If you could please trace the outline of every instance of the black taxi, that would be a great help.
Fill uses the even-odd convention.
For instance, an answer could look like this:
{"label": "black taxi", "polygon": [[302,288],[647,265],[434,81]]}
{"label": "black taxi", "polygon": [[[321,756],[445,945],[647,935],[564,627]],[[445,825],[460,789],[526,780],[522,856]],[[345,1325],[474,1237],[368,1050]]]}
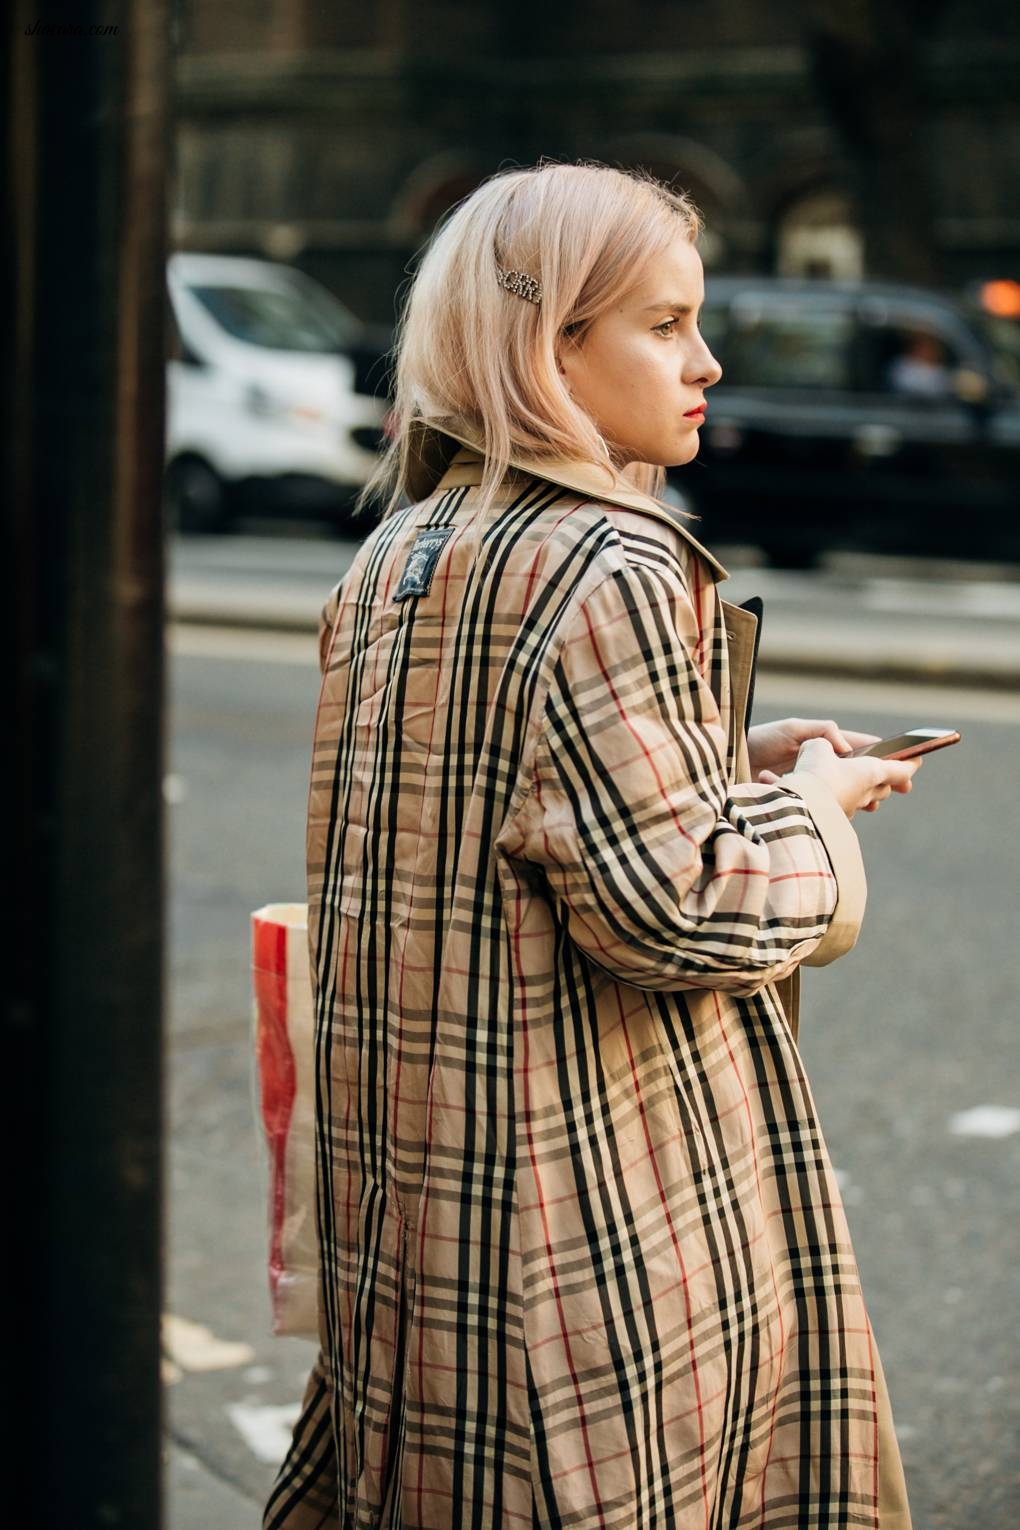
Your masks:
{"label": "black taxi", "polygon": [[989,314],[966,296],[889,283],[708,275],[701,328],[724,373],[710,392],[698,457],[670,474],[671,489],[703,518],[698,533],[710,544],[740,541],[758,545],[774,563],[807,566],[826,550],[848,548],[937,556],[1020,560],[1020,323]]}

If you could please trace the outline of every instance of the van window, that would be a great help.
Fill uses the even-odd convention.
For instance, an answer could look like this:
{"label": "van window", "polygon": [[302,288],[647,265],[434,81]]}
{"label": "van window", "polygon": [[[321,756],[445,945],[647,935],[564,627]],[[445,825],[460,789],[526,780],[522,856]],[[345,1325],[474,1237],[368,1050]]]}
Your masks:
{"label": "van window", "polygon": [[246,343],[275,350],[326,354],[345,349],[356,342],[360,324],[330,293],[314,284],[295,281],[281,286],[190,285],[190,290],[229,335]]}
{"label": "van window", "polygon": [[182,341],[171,301],[168,296],[165,303],[165,315],[164,313],[166,360],[183,361],[184,357]]}
{"label": "van window", "polygon": [[770,295],[769,301],[740,299],[735,300],[724,354],[718,356],[724,370],[723,383],[746,388],[777,388],[846,390],[852,387],[852,359],[853,319],[847,309],[814,303],[791,303]]}
{"label": "van window", "polygon": [[203,366],[202,360],[183,340],[172,303],[168,293],[165,305],[165,337],[166,359],[192,366]]}

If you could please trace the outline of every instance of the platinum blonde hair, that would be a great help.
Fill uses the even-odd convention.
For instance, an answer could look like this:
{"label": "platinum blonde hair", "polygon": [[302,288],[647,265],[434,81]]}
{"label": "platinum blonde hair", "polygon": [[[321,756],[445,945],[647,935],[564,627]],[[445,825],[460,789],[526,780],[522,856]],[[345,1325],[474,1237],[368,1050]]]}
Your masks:
{"label": "platinum blonde hair", "polygon": [[[665,484],[665,469],[647,463],[614,464],[608,445],[589,416],[573,399],[557,366],[557,347],[567,338],[581,344],[589,327],[639,281],[644,265],[680,235],[693,242],[703,229],[702,218],[692,201],[644,172],[621,170],[600,163],[543,161],[534,167],[496,172],[453,208],[431,237],[407,292],[397,327],[394,401],[387,447],[355,503],[356,516],[373,500],[383,498],[383,520],[400,508],[408,484],[414,422],[463,428],[486,443],[479,515],[484,519],[513,454],[580,459],[604,465],[624,484],[658,497]],[[530,274],[542,286],[540,305],[507,291],[496,278],[498,265]]]}

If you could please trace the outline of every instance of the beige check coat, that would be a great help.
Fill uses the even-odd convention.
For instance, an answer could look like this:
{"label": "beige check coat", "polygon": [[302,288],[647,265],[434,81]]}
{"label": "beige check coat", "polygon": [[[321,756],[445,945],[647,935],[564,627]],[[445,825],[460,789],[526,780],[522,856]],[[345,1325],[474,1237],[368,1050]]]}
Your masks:
{"label": "beige check coat", "polygon": [[470,435],[424,432],[414,501],[372,530],[325,608],[307,824],[309,935],[316,1006],[321,1352],[263,1521],[268,1530],[494,1530],[735,1530],[858,1526],[909,1530],[909,1514],[887,1393],[836,1181],[795,1040],[798,966],[828,963],[854,944],[865,904],[858,838],[823,782],[802,773],[752,785],[744,736],[756,618],[718,597],[724,572],[671,507],[630,490],[610,492],[595,466],[515,460],[484,528],[483,558],[473,567],[483,461]]}

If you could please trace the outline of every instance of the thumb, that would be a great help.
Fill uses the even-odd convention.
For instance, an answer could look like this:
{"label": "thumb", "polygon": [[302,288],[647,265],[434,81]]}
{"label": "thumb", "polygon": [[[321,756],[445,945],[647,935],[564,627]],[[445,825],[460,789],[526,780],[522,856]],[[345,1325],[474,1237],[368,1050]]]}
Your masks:
{"label": "thumb", "polygon": [[773,772],[764,768],[758,775],[758,782],[764,784],[772,784],[778,780],[778,776]]}

